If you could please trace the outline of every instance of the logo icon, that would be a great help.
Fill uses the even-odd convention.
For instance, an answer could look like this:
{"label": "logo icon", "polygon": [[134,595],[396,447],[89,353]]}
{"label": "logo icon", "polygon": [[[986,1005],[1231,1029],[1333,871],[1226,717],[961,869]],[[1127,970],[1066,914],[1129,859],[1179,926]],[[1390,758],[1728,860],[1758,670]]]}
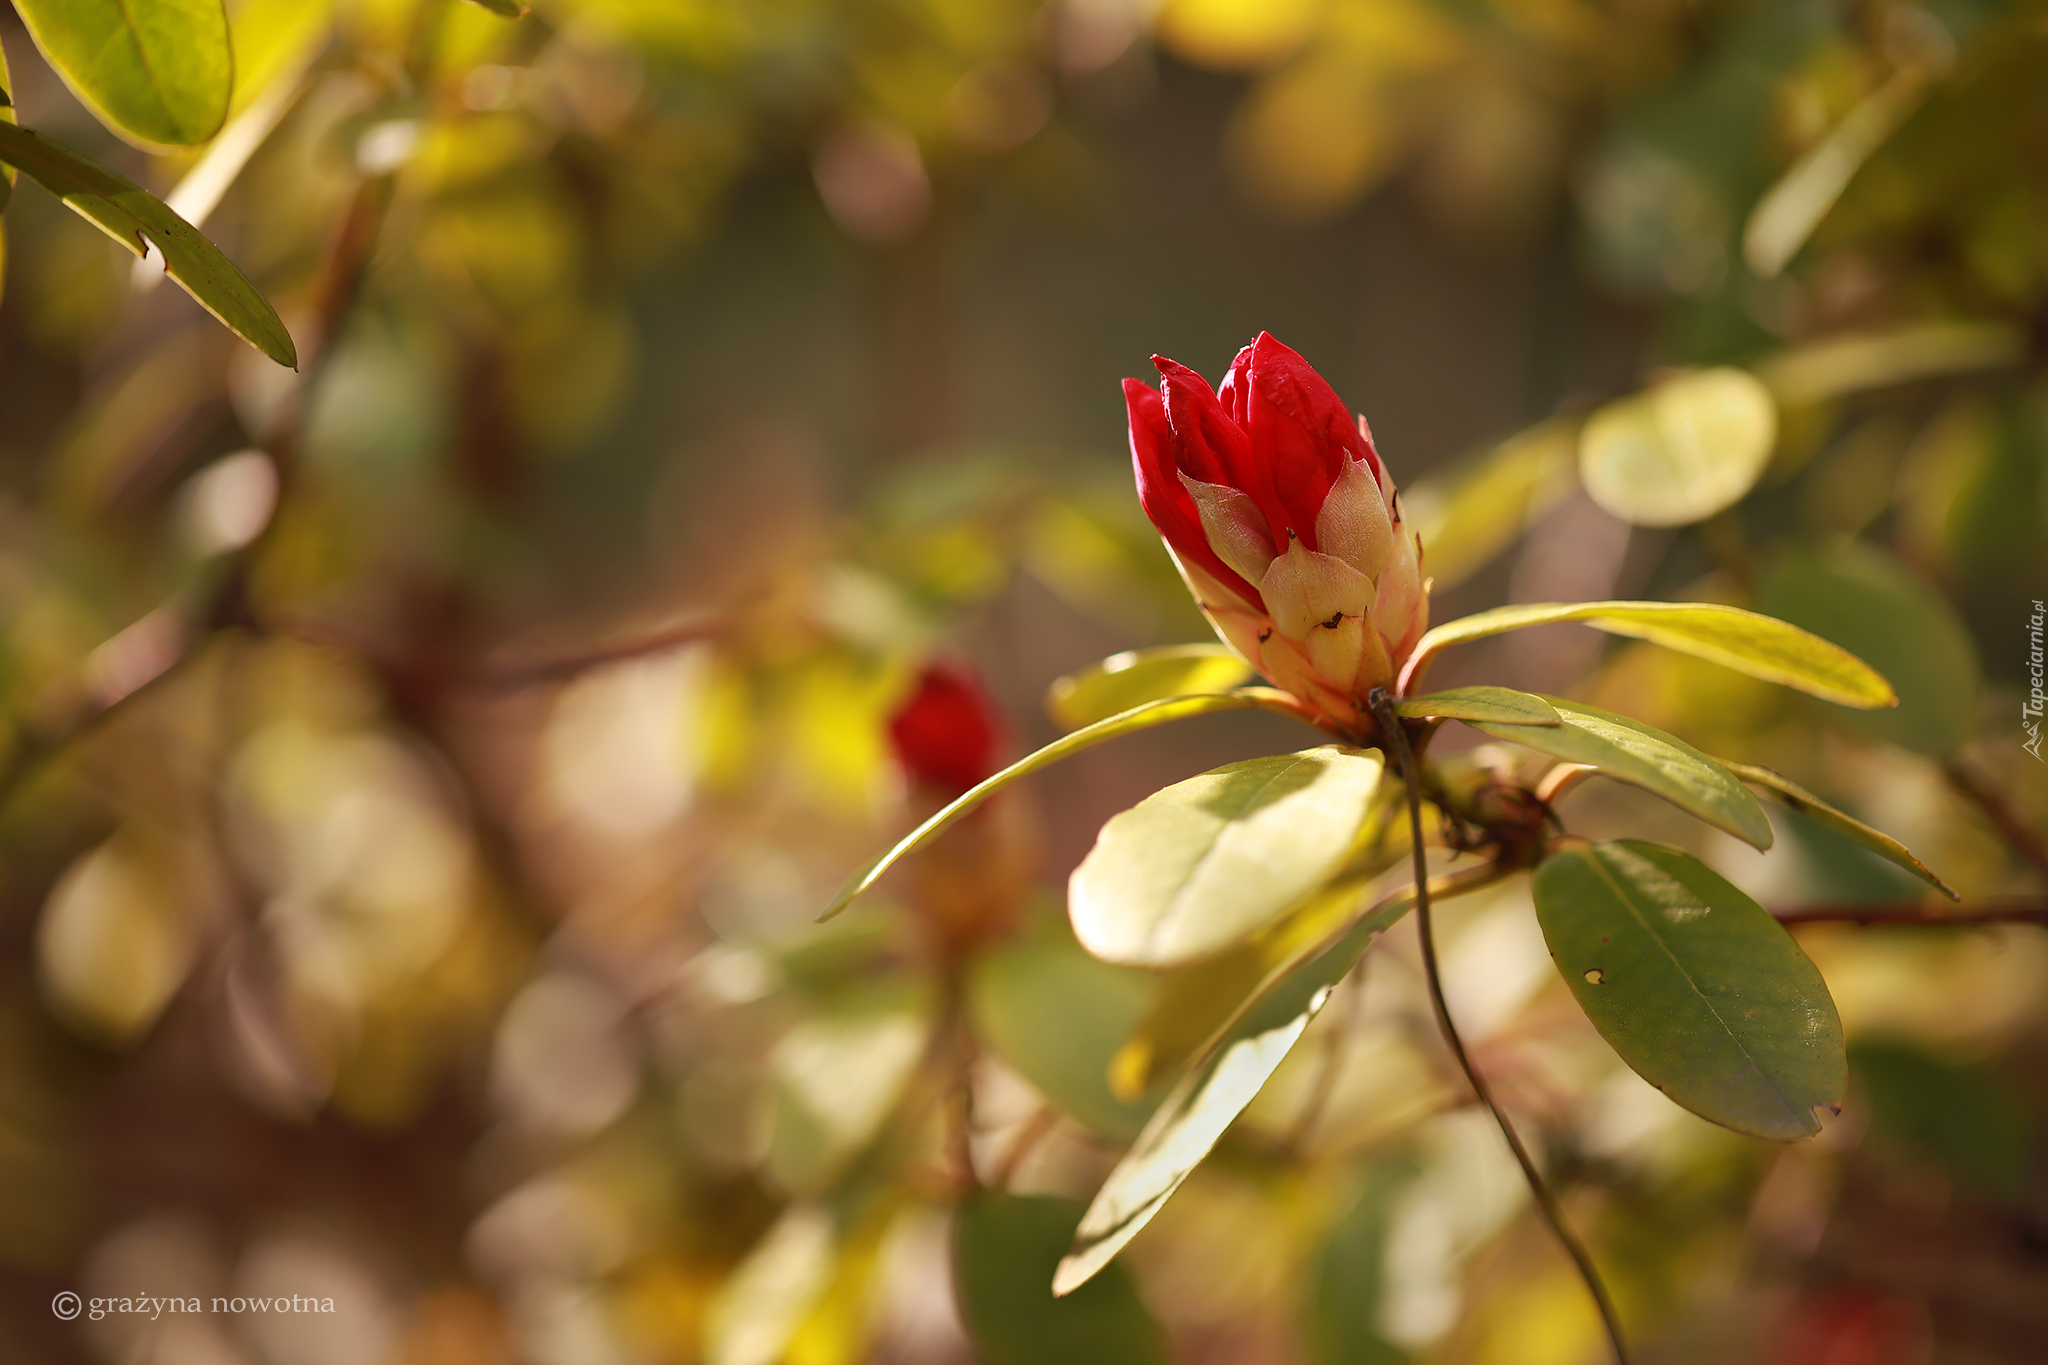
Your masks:
{"label": "logo icon", "polygon": [[82,1308],[82,1302],[78,1294],[68,1290],[57,1293],[52,1302],[52,1310],[59,1319],[72,1320],[78,1316]]}

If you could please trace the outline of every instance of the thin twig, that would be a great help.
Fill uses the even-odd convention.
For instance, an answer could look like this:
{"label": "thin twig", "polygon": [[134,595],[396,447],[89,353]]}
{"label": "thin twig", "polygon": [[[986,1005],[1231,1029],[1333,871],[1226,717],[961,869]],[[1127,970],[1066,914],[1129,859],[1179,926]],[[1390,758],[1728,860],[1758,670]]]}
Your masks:
{"label": "thin twig", "polygon": [[1563,1212],[1504,1111],[1499,1107],[1481,1073],[1472,1064],[1449,1012],[1442,987],[1434,940],[1421,814],[1422,797],[1417,762],[1386,690],[1375,688],[1370,699],[1384,738],[1400,767],[1407,787],[1416,896],[1416,919],[1424,972],[1435,1017],[1445,1042],[1479,1101],[1493,1116],[1517,1160],[1543,1218],[1576,1267],[1602,1319],[1618,1365],[1628,1365],[1629,1357],[1616,1310],[1591,1256],[1565,1223]]}
{"label": "thin twig", "polygon": [[1023,1163],[1039,1144],[1058,1124],[1060,1115],[1051,1105],[1042,1105],[1020,1127],[1007,1145],[988,1181],[991,1188],[1001,1191],[1009,1189]]}
{"label": "thin twig", "polygon": [[636,640],[594,648],[574,654],[532,662],[485,665],[460,680],[460,684],[487,689],[513,690],[569,679],[595,668],[654,655],[688,644],[718,637],[730,627],[724,616],[686,620]]}
{"label": "thin twig", "polygon": [[1822,923],[1847,923],[1869,926],[1940,927],[1967,927],[1998,924],[2032,924],[2048,926],[2048,901],[2008,901],[1961,907],[1921,902],[1877,903],[1826,903],[1771,910],[1774,918],[1787,925]]}
{"label": "thin twig", "polygon": [[1347,975],[1347,990],[1344,1014],[1324,1040],[1309,1098],[1282,1144],[1282,1151],[1299,1156],[1309,1136],[1326,1112],[1343,1052],[1355,1035],[1357,1019],[1363,998],[1370,954],[1362,953]]}
{"label": "thin twig", "polygon": [[2041,877],[2048,880],[2048,846],[1991,780],[1957,755],[1943,763],[1944,775],[1952,786],[1976,805],[1987,819],[2002,835],[2010,847],[2034,868]]}

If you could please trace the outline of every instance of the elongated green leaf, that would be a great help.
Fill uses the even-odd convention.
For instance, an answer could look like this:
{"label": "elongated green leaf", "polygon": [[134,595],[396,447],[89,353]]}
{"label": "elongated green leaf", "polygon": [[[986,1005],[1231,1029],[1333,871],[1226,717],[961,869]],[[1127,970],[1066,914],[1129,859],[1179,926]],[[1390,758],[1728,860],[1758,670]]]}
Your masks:
{"label": "elongated green leaf", "polygon": [[1891,707],[1898,699],[1885,677],[1848,650],[1804,629],[1774,617],[1719,604],[1611,601],[1569,604],[1547,603],[1501,607],[1446,623],[1424,634],[1403,674],[1404,691],[1418,679],[1434,655],[1451,646],[1516,629],[1555,622],[1578,621],[1608,633],[1639,638],[1844,705],[1862,708]]}
{"label": "elongated green leaf", "polygon": [[1825,982],[1788,933],[1762,907],[1709,868],[1682,852],[1637,840],[1566,848],[1543,863],[1533,883],[1538,917],[1554,960],[1591,1022],[1629,1066],[1673,1100],[1714,1123],[1760,1137],[1790,1141],[1819,1131],[1814,1110],[1823,1105],[1839,1112],[1847,1082],[1843,1030]]}
{"label": "elongated green leaf", "polygon": [[[3,45],[0,45],[0,123],[13,124],[17,122],[11,102],[11,81]],[[0,162],[0,212],[4,210],[10,198],[17,174],[13,166]],[[0,258],[0,265],[4,265],[4,258]]]}
{"label": "elongated green leaf", "polygon": [[0,159],[21,168],[71,208],[139,256],[148,242],[162,253],[169,276],[226,326],[281,365],[296,367],[297,358],[293,340],[273,309],[249,279],[206,238],[147,192],[91,161],[30,130],[0,122]]}
{"label": "elongated green leaf", "polygon": [[821,921],[833,917],[869,888],[901,858],[918,849],[1003,787],[1087,748],[1127,734],[1185,718],[1228,710],[1261,709],[1304,720],[1302,707],[1285,694],[1269,688],[1242,688],[1227,693],[1172,698],[1146,703],[1062,737],[980,783],[928,819],[912,833],[857,872],[817,917]]}
{"label": "elongated green leaf", "polygon": [[1253,675],[1253,669],[1222,644],[1190,644],[1122,652],[1076,673],[1056,680],[1049,688],[1047,706],[1052,718],[1064,729],[1075,729],[1107,718],[1145,702],[1171,697],[1226,692],[1247,682]]}
{"label": "elongated green leaf", "polygon": [[1569,762],[1590,764],[1607,776],[1637,785],[1762,850],[1773,844],[1772,827],[1755,797],[1720,763],[1665,732],[1588,704],[1550,697],[1563,723],[1555,728],[1476,723],[1474,727],[1494,737],[1518,743]]}
{"label": "elongated green leaf", "polygon": [[1064,1199],[984,1193],[965,1201],[955,1213],[953,1236],[954,1283],[963,1324],[982,1365],[1166,1365],[1165,1338],[1126,1276],[1114,1268],[1074,1294],[1055,1299],[1048,1285],[1083,1211],[1079,1205]]}
{"label": "elongated green leaf", "polygon": [[1350,855],[1383,773],[1380,755],[1326,746],[1232,764],[1166,788],[1109,820],[1069,882],[1069,914],[1081,945],[1105,961],[1156,967],[1186,962],[1221,951],[1271,925],[1336,872]]}
{"label": "elongated green leaf", "polygon": [[227,18],[222,0],[16,0],[16,7],[35,42],[56,71],[103,123],[128,136],[148,144],[188,145],[212,138],[225,121],[234,79]]}
{"label": "elongated green leaf", "polygon": [[1695,371],[1660,383],[1644,393],[1604,406],[1587,421],[1580,438],[1580,475],[1587,492],[1604,510],[1634,524],[1660,527],[1696,523],[1732,505],[1748,492],[1764,469],[1777,434],[1777,409],[1770,390],[1747,371],[1728,366]]}
{"label": "elongated green leaf", "polygon": [[1849,394],[1937,376],[2020,364],[2026,353],[2025,330],[2005,323],[1941,322],[1913,324],[1890,332],[1834,336],[1781,351],[1758,367],[1761,376],[1785,403],[1817,403]]}
{"label": "elongated green leaf", "polygon": [[1065,1114],[1100,1135],[1126,1142],[1140,1131],[1151,1110],[1136,1094],[1126,1099],[1112,1093],[1107,1078],[1112,1057],[1144,1013],[1156,986],[1147,974],[1097,961],[1080,947],[1063,920],[982,956],[970,980],[970,1005],[978,1037]]}
{"label": "elongated green leaf", "polygon": [[1561,723],[1557,711],[1541,697],[1507,688],[1487,685],[1461,688],[1404,700],[1396,705],[1397,715],[1413,718],[1437,718],[1509,724],[1553,726]]}
{"label": "elongated green leaf", "polygon": [[1723,761],[1726,767],[1744,781],[1765,791],[1791,808],[1900,866],[1947,895],[1951,900],[1960,901],[1960,895],[1897,840],[1841,811],[1771,768]]}

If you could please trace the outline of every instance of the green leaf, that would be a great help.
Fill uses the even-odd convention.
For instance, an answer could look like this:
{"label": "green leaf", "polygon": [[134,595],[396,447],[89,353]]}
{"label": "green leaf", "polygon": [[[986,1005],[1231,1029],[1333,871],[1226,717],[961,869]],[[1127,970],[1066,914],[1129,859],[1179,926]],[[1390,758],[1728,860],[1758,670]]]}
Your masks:
{"label": "green leaf", "polygon": [[1048,1285],[1081,1215],[1080,1205],[1064,1199],[981,1193],[963,1202],[955,1214],[953,1236],[954,1285],[962,1321],[981,1365],[1166,1365],[1165,1337],[1142,1303],[1128,1277],[1115,1268],[1067,1297],[1055,1298]]}
{"label": "green leaf", "polygon": [[1872,1135],[1938,1161],[1963,1184],[1980,1194],[2008,1202],[2024,1198],[2038,1129],[2024,1090],[1994,1065],[1959,1063],[1932,1055],[1901,1039],[1876,1038],[1859,1041],[1850,1048],[1850,1063],[1869,1102]]}
{"label": "green leaf", "polygon": [[1304,720],[1307,713],[1289,696],[1270,688],[1254,687],[1218,694],[1170,698],[1144,704],[1064,736],[987,779],[932,816],[909,835],[857,872],[817,917],[820,922],[841,912],[903,857],[919,849],[1000,789],[1071,755],[1120,736],[1189,717],[1230,710],[1261,709]]}
{"label": "green leaf", "polygon": [[530,12],[530,6],[518,0],[470,0],[470,2],[494,14],[507,18],[520,18]]}
{"label": "green leaf", "polygon": [[[3,45],[0,45],[0,123],[13,124],[17,121],[11,104],[11,81]],[[4,210],[11,196],[17,173],[11,165],[0,163],[0,212]],[[0,266],[4,266],[4,249],[0,249]],[[4,285],[4,275],[0,275],[0,285]]]}
{"label": "green leaf", "polygon": [[30,130],[0,122],[0,160],[18,166],[73,209],[139,256],[149,242],[163,255],[168,275],[226,326],[282,366],[296,367],[297,359],[293,340],[273,309],[249,279],[207,239],[153,196],[86,158]]}
{"label": "green leaf", "polygon": [[1166,788],[1107,821],[1069,883],[1069,913],[1078,939],[1089,952],[1108,961],[1159,968],[1220,952],[1269,926],[1334,874],[1350,855],[1380,782],[1384,766],[1379,754],[1327,746],[1231,764]]}
{"label": "green leaf", "polygon": [[1850,707],[1875,708],[1895,706],[1897,699],[1885,676],[1839,645],[1776,617],[1720,604],[1608,601],[1569,604],[1547,603],[1502,607],[1448,622],[1424,634],[1403,674],[1403,689],[1419,679],[1433,657],[1448,647],[1512,630],[1556,622],[1580,622],[1609,633],[1642,639]]}
{"label": "green leaf", "polygon": [[1402,717],[1453,719],[1469,722],[1481,721],[1499,724],[1555,726],[1562,723],[1555,709],[1540,697],[1499,686],[1482,685],[1460,688],[1401,701],[1394,709]]}
{"label": "green leaf", "polygon": [[1054,682],[1049,689],[1047,707],[1055,722],[1068,731],[1094,723],[1146,702],[1169,697],[1228,692],[1252,679],[1253,669],[1222,644],[1190,644],[1123,652]]}
{"label": "green leaf", "polygon": [[2004,323],[1939,322],[1910,325],[1888,332],[1835,336],[1782,351],[1757,367],[1760,375],[1785,403],[1817,403],[1855,393],[1942,375],[2020,364],[2026,353],[2025,330]]}
{"label": "green leaf", "polygon": [[1152,1106],[1112,1094],[1107,1078],[1112,1057],[1144,1013],[1156,986],[1147,974],[1101,962],[1081,949],[1061,916],[1039,931],[983,955],[970,980],[970,1003],[977,1036],[1064,1113],[1092,1131],[1118,1141],[1128,1141],[1141,1130]]}
{"label": "green leaf", "polygon": [[1534,879],[1534,904],[1553,959],[1591,1022],[1631,1068],[1686,1109],[1739,1132],[1787,1141],[1818,1133],[1817,1106],[1839,1111],[1847,1084],[1844,1032],[1821,975],[1790,936],[1762,907],[1702,863],[1681,852],[1638,840],[1567,847],[1544,862]]}
{"label": "green leaf", "polygon": [[1658,384],[1646,392],[1603,407],[1588,419],[1580,438],[1580,477],[1590,497],[1607,512],[1638,525],[1661,527],[1699,522],[1734,504],[1752,487],[1764,469],[1776,437],[1777,409],[1770,390],[1748,372],[1728,366],[1691,372]]}
{"label": "green leaf", "polygon": [[1764,790],[1793,810],[1827,827],[1909,871],[1953,900],[1961,901],[1960,895],[1897,840],[1839,810],[1771,768],[1719,760],[1743,781]]}
{"label": "green leaf", "polygon": [[1880,714],[1835,717],[1838,722],[1903,747],[1937,756],[1955,751],[1971,736],[1977,713],[1981,683],[1974,641],[1945,598],[1894,557],[1859,541],[1787,552],[1765,570],[1758,587],[1759,606],[1868,659],[1897,684],[1898,709]]}
{"label": "green leaf", "polygon": [[1410,1355],[1381,1336],[1379,1322],[1385,1276],[1385,1255],[1399,1196],[1416,1176],[1419,1163],[1411,1155],[1371,1160],[1352,1207],[1331,1229],[1311,1268],[1313,1288],[1304,1309],[1310,1360],[1316,1365],[1409,1365]]}
{"label": "green leaf", "polygon": [[233,61],[223,0],[17,0],[16,7],[34,40],[59,75],[104,124],[148,145],[189,145],[210,139],[225,122],[233,83]]}
{"label": "green leaf", "polygon": [[1477,724],[1473,727],[1497,738],[1515,742],[1569,762],[1590,764],[1607,776],[1636,785],[1763,850],[1774,842],[1771,826],[1757,799],[1720,763],[1665,732],[1589,704],[1550,697],[1563,723],[1555,728]]}

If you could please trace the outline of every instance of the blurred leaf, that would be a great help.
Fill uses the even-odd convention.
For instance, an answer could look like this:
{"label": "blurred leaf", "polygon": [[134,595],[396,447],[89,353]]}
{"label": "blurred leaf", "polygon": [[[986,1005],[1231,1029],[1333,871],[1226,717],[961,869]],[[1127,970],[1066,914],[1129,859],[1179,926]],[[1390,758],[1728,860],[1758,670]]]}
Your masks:
{"label": "blurred leaf", "polygon": [[280,365],[295,368],[298,357],[290,334],[254,284],[207,239],[147,192],[91,161],[30,130],[0,123],[0,159],[20,167],[78,213],[139,256],[152,243],[163,255],[169,275],[216,318]]}
{"label": "blurred leaf", "polygon": [[832,1215],[816,1205],[796,1204],[789,1208],[732,1273],[709,1308],[705,1325],[705,1349],[708,1365],[771,1365],[782,1358],[782,1353],[831,1282],[836,1247]]}
{"label": "blurred leaf", "polygon": [[1748,783],[1763,788],[1790,808],[1902,867],[1955,901],[1961,901],[1960,895],[1898,841],[1834,807],[1771,768],[1724,761],[1724,766]]}
{"label": "blurred leaf", "polygon": [[1981,680],[1974,642],[1948,602],[1891,556],[1860,541],[1788,551],[1766,569],[1757,588],[1760,607],[1865,657],[1894,683],[1900,700],[1894,711],[1834,716],[1838,722],[1925,754],[1946,754],[1961,746],[1974,730]]}
{"label": "blurred leaf", "polygon": [[1750,373],[1729,366],[1691,372],[1657,384],[1646,392],[1605,406],[1588,418],[1580,437],[1580,475],[1589,495],[1605,510],[1636,525],[1663,527],[1699,522],[1736,503],[1752,487],[1765,468],[1777,431],[1777,410],[1771,392]]}
{"label": "blurred leaf", "polygon": [[1403,502],[1425,546],[1425,571],[1433,578],[1437,592],[1456,585],[1493,560],[1521,535],[1526,526],[1575,487],[1578,422],[1561,418],[1548,420],[1508,439],[1474,463],[1440,478],[1427,476],[1403,492]]}
{"label": "blurred leaf", "polygon": [[1313,1265],[1313,1288],[1306,1311],[1310,1358],[1318,1365],[1407,1365],[1409,1354],[1384,1338],[1379,1329],[1387,1243],[1397,1196],[1417,1172],[1412,1159],[1373,1162],[1351,1208],[1331,1229]]}
{"label": "blurred leaf", "polygon": [[1151,1107],[1112,1094],[1107,1079],[1111,1058],[1145,1010],[1154,985],[1145,974],[1101,962],[1082,951],[1062,917],[1047,924],[1044,930],[985,954],[975,968],[969,991],[977,1035],[1060,1110],[1095,1133],[1123,1142],[1136,1136]]}
{"label": "blurred leaf", "polygon": [[136,1041],[153,1025],[190,968],[193,956],[192,931],[185,921],[176,884],[176,845],[142,836],[131,827],[83,855],[69,867],[51,890],[36,930],[36,959],[43,986],[59,1013],[98,1040],[123,1045]]}
{"label": "blurred leaf", "polygon": [[1073,674],[1056,679],[1049,688],[1047,707],[1054,721],[1069,731],[1101,721],[1142,703],[1169,697],[1226,692],[1247,682],[1254,670],[1227,647],[1220,644],[1190,644],[1129,651],[1114,655]]}
{"label": "blurred leaf", "polygon": [[39,48],[80,99],[108,126],[146,144],[187,145],[210,139],[225,122],[233,83],[233,64],[226,13],[221,0],[20,0],[16,7]]}
{"label": "blurred leaf", "polygon": [[1642,787],[1693,815],[1763,850],[1774,842],[1770,824],[1756,798],[1721,764],[1665,732],[1591,705],[1548,697],[1564,723],[1555,728],[1474,723],[1476,728],[1497,738],[1515,742],[1566,761],[1592,765],[1606,776]]}
{"label": "blurred leaf", "polygon": [[1310,38],[1322,17],[1320,0],[1167,0],[1154,22],[1161,43],[1196,65],[1226,68],[1265,67],[1288,55]]}
{"label": "blurred leaf", "polygon": [[1771,616],[1713,603],[1595,602],[1570,604],[1529,604],[1497,608],[1440,625],[1424,635],[1412,654],[1404,683],[1420,676],[1433,656],[1450,646],[1515,629],[1561,621],[1578,621],[1606,632],[1641,639],[1848,706],[1870,708],[1894,705],[1895,695],[1885,677],[1855,655],[1817,635]]}
{"label": "blurred leaf", "polygon": [[1165,1337],[1122,1271],[1114,1267],[1074,1293],[1055,1299],[1050,1288],[1052,1277],[1081,1217],[1081,1206],[1068,1200],[984,1192],[969,1198],[955,1212],[953,1240],[954,1285],[963,1322],[981,1365],[1166,1365]]}
{"label": "blurred leaf", "polygon": [[[11,99],[11,79],[5,54],[4,45],[0,45],[0,123],[15,124],[16,120]],[[10,198],[18,174],[11,164],[0,163],[0,212],[4,210]],[[4,256],[0,256],[0,287],[4,287]]]}
{"label": "blurred leaf", "polygon": [[1231,764],[1164,789],[1107,821],[1069,883],[1069,913],[1078,939],[1089,952],[1108,961],[1157,967],[1189,961],[1233,946],[1268,926],[1337,871],[1351,852],[1383,775],[1381,756],[1328,746]]}
{"label": "blurred leaf", "polygon": [[1397,714],[1411,718],[1437,718],[1523,725],[1557,725],[1561,722],[1554,708],[1540,697],[1499,686],[1483,685],[1455,689],[1402,701],[1395,707]]}
{"label": "blurred leaf", "polygon": [[502,17],[514,19],[525,16],[530,10],[530,6],[520,0],[470,0],[471,3]]}
{"label": "blurred leaf", "polygon": [[1941,375],[1997,368],[2018,363],[2024,355],[2025,342],[2021,332],[2003,323],[1937,322],[1909,326],[1885,333],[1838,336],[1782,351],[1757,366],[1758,374],[1785,404],[1811,403]]}
{"label": "blurred leaf", "polygon": [[1847,1080],[1842,1027],[1824,980],[1783,927],[1749,897],[1688,854],[1640,841],[1570,846],[1544,862],[1533,881],[1538,917],[1555,963],[1590,1020],[1630,1067],[1678,1103],[1713,1122],[1751,1135],[1784,1141],[1818,1133],[1817,1106],[1840,1111]]}
{"label": "blurred leaf", "polygon": [[1262,709],[1300,719],[1306,713],[1287,695],[1268,688],[1246,688],[1220,694],[1173,698],[1147,703],[1082,729],[1053,742],[989,778],[929,818],[911,834],[857,872],[817,917],[822,921],[839,913],[900,859],[919,848],[1003,787],[1077,752],[1115,738],[1183,718],[1229,710]]}
{"label": "blurred leaf", "polygon": [[1959,1065],[1931,1056],[1903,1039],[1868,1039],[1853,1044],[1849,1054],[1852,1067],[1869,1100],[1873,1133],[1936,1159],[1974,1192],[2008,1200],[2021,1196],[2027,1186],[2036,1126],[2024,1093],[1990,1065]]}

